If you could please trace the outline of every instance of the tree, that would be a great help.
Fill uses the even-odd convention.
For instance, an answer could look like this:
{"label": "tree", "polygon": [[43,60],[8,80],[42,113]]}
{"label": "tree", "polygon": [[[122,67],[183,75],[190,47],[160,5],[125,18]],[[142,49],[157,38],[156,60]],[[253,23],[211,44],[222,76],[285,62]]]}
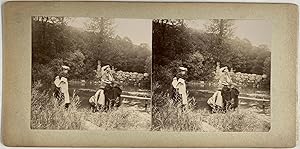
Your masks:
{"label": "tree", "polygon": [[83,79],[84,73],[84,68],[85,64],[84,63],[85,57],[80,50],[75,50],[77,51],[67,53],[68,56],[66,58],[66,63],[72,68],[71,71],[70,79],[74,78],[77,79]]}
{"label": "tree", "polygon": [[202,69],[204,65],[203,64],[204,58],[202,54],[198,51],[195,52],[190,54],[189,55],[189,59],[188,59],[182,63],[188,68],[189,71],[187,72],[191,75],[189,75],[189,79],[194,79],[194,80],[198,79],[202,79],[203,69]]}
{"label": "tree", "polygon": [[267,57],[264,62],[263,65],[263,74],[267,75],[267,77],[270,77],[271,75],[271,57]]}
{"label": "tree", "polygon": [[144,72],[147,72],[148,74],[152,74],[152,56],[148,56],[150,57],[147,57],[146,61],[146,65],[144,67]]}
{"label": "tree", "polygon": [[64,62],[63,58],[65,54],[71,50],[72,42],[70,39],[70,33],[69,29],[66,25],[70,18],[64,17],[39,16],[37,17],[32,17],[32,71],[34,72],[32,76],[32,81],[41,80],[43,84],[48,84],[54,78],[57,73],[58,69],[55,67],[50,65],[56,58],[58,63],[63,64]]}
{"label": "tree", "polygon": [[93,80],[95,79],[95,70],[97,66],[97,61],[100,60],[103,65],[109,65],[113,66],[119,70],[126,71],[131,71],[143,73],[145,72],[145,66],[148,65],[151,59],[151,51],[148,45],[144,44],[138,45],[133,44],[128,37],[121,38],[121,37],[113,35],[113,20],[104,18],[92,18],[91,23],[86,25],[90,27],[90,30],[82,30],[69,26],[68,23],[69,18],[57,17],[32,17],[32,81],[42,80],[41,84],[48,85],[52,84],[54,77],[59,74],[62,65],[67,65],[71,67],[69,79],[80,80],[78,79]]}
{"label": "tree", "polygon": [[229,66],[231,64],[230,61],[231,60],[230,55],[232,55],[232,49],[231,51],[230,46],[228,43],[229,40],[232,39],[234,32],[234,21],[229,19],[213,19],[207,24],[205,24],[206,33],[210,35],[210,41],[211,43],[209,49],[213,55],[213,61],[218,62],[220,62],[222,66],[223,65]]}
{"label": "tree", "polygon": [[219,44],[223,44],[222,43],[224,40],[232,37],[234,32],[234,27],[233,29],[234,24],[233,20],[229,19],[212,19],[209,24],[205,25],[205,26],[207,33],[211,33],[217,35]]}
{"label": "tree", "polygon": [[90,18],[90,22],[86,24],[86,26],[87,30],[94,33],[99,35],[102,39],[108,39],[112,37],[114,33],[113,22],[113,20],[109,18],[99,17],[92,17],[94,18]]}
{"label": "tree", "polygon": [[158,84],[156,88],[159,92],[169,87],[178,67],[183,66],[188,68],[188,80],[193,80],[212,81],[217,61],[221,63],[221,67],[226,66],[239,72],[259,74],[263,74],[264,67],[263,69],[265,59],[271,55],[269,48],[265,45],[255,46],[247,39],[239,39],[238,37],[234,37],[234,24],[233,20],[226,20],[222,19],[216,20],[211,20],[210,24],[206,24],[206,31],[201,31],[187,27],[184,23],[184,21],[159,19],[157,20],[153,20],[153,68],[153,80],[154,84]]}

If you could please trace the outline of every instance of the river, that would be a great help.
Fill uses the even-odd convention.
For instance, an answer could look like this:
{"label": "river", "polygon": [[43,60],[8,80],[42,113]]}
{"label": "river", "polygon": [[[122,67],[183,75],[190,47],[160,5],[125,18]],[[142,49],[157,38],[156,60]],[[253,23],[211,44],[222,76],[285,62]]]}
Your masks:
{"label": "river", "polygon": [[[90,106],[89,101],[88,103],[89,98],[95,94],[95,90],[97,90],[97,85],[87,84],[70,84],[69,90],[70,94],[71,97],[72,95],[74,90],[76,90],[76,95],[80,96],[81,103],[79,108],[89,108]],[[256,109],[257,113],[266,114],[266,115],[270,115],[270,102],[257,101],[253,100],[239,99],[241,100],[239,106],[239,107],[243,109],[252,108]],[[204,91],[199,90],[199,88],[190,88],[189,91],[189,96],[190,98],[194,98],[196,102],[195,107],[196,105],[196,109],[210,109],[207,103],[207,101],[212,95],[212,93],[202,92]],[[141,111],[150,111],[149,106],[150,108],[151,101],[145,100],[141,100],[129,98],[125,98],[124,100],[123,98],[123,105],[132,107],[133,106],[134,106]],[[128,93],[135,94],[138,96],[141,96],[138,94],[145,95],[150,98],[151,92],[150,90],[141,90],[137,87],[124,87],[120,89],[124,90],[123,91],[122,94],[128,95]],[[244,97],[244,94],[240,95]],[[147,108],[144,107],[147,106]]]}

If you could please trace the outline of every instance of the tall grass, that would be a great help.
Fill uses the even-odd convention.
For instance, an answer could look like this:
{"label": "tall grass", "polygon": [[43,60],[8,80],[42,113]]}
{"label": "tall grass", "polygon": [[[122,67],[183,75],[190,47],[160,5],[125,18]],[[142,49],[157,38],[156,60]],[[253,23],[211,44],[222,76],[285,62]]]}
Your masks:
{"label": "tall grass", "polygon": [[[264,118],[264,116],[248,109],[239,110],[235,111],[229,111],[226,113],[216,113],[212,114],[202,109],[195,109],[191,101],[196,100],[192,98],[189,99],[189,107],[185,111],[181,108],[174,105],[172,99],[167,95],[159,94],[153,96],[153,100],[164,101],[165,105],[160,104],[159,106],[154,104],[152,115],[152,130],[165,131],[205,131],[209,130],[212,125],[216,130],[226,132],[266,132],[270,130],[270,121]],[[207,125],[203,125],[203,121],[210,125],[209,128]]]}
{"label": "tall grass", "polygon": [[225,113],[218,113],[212,114],[208,116],[205,118],[208,124],[209,124],[222,131],[227,132],[265,132],[269,131],[271,126],[269,121],[262,118],[262,116],[257,113],[254,112],[249,110],[240,110],[238,111],[230,111],[224,114]]}
{"label": "tall grass", "polygon": [[56,99],[49,94],[49,92],[44,91],[40,91],[41,86],[42,86],[40,82],[39,81],[35,83],[34,83],[32,88],[31,111],[31,120],[30,124],[32,129],[82,129],[81,116],[82,114],[77,111],[78,107],[80,103],[79,98],[78,96],[74,97],[71,100],[71,104],[68,109],[65,109],[65,108],[64,104],[60,104]]}
{"label": "tall grass", "polygon": [[121,106],[116,110],[111,110],[107,112],[93,113],[87,109],[78,109],[80,102],[79,97],[75,96],[71,99],[71,103],[68,109],[66,109],[63,103],[60,103],[46,91],[41,91],[41,85],[40,81],[33,84],[32,90],[31,113],[31,122],[30,124],[32,129],[90,129],[94,129],[95,127],[92,128],[88,125],[86,125],[86,121],[91,123],[102,129],[107,130],[149,130],[151,123],[151,115],[145,112],[141,112],[129,107],[125,107]]}
{"label": "tall grass", "polygon": [[190,107],[185,109],[179,106],[175,106],[173,103],[172,99],[167,95],[160,94],[158,95],[154,95],[153,98],[155,100],[157,99],[165,101],[165,104],[160,106],[154,106],[152,112],[152,130],[167,131],[202,131],[202,118],[201,113],[193,112],[193,109],[190,104]]}
{"label": "tall grass", "polygon": [[86,120],[91,122],[101,128],[105,130],[149,130],[151,122],[151,115],[145,112],[141,112],[134,110],[130,108],[126,108],[122,106],[115,110],[110,110],[106,113],[107,112],[94,113],[90,113],[86,114],[85,118]]}

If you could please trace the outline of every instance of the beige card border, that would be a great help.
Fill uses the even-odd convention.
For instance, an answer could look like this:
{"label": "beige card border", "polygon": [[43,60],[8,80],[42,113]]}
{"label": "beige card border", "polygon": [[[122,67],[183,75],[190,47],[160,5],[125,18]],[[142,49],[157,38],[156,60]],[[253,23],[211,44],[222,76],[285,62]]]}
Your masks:
{"label": "beige card border", "polygon": [[[3,144],[10,146],[77,146],[128,147],[291,147],[295,146],[296,140],[296,121],[297,87],[296,77],[297,71],[297,44],[298,22],[298,6],[291,4],[261,4],[239,3],[146,3],[124,2],[6,2],[3,7],[3,42],[4,46],[3,51],[3,112],[2,119]],[[162,132],[140,131],[94,131],[60,130],[30,130],[31,73],[31,16],[37,15],[72,16],[100,16],[120,18],[139,18],[143,19],[162,18],[209,19],[216,18],[241,19],[264,19],[272,22],[272,63],[271,116],[272,120],[270,132],[242,133],[214,133],[192,132]]]}

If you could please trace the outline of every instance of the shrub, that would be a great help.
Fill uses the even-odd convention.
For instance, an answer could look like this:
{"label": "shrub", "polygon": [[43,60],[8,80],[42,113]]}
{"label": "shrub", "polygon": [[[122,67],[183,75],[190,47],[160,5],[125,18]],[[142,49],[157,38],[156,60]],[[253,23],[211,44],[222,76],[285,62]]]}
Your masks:
{"label": "shrub", "polygon": [[249,110],[241,110],[239,111],[231,111],[224,114],[223,113],[211,114],[210,115],[206,117],[206,121],[211,125],[222,131],[229,132],[265,132],[270,130],[270,123],[268,120],[264,120],[258,113],[253,112]]}
{"label": "shrub", "polygon": [[202,117],[200,112],[195,112],[194,113],[193,108],[190,104],[189,107],[184,110],[180,107],[178,106],[174,106],[172,99],[167,95],[159,94],[161,95],[155,95],[152,97],[154,101],[155,100],[159,99],[159,101],[165,101],[166,104],[164,104],[160,106],[154,106],[153,108],[152,115],[152,130],[157,130],[162,131],[160,130],[169,131],[202,131]]}
{"label": "shrub", "polygon": [[44,85],[39,86],[39,89],[43,90],[47,88],[51,87],[51,83],[48,82],[53,82],[54,80],[55,75],[52,69],[52,68],[47,65],[41,65],[43,64],[39,65],[41,64],[37,65],[33,65],[32,72],[32,84],[33,84],[39,81],[41,85],[42,84]]}
{"label": "shrub", "polygon": [[81,118],[82,115],[78,112],[77,111],[78,107],[80,103],[79,98],[78,96],[74,96],[70,105],[68,109],[65,109],[64,104],[60,104],[54,97],[49,97],[49,92],[44,91],[42,92],[38,90],[42,86],[40,82],[35,82],[33,85],[32,89],[31,110],[31,122],[30,124],[32,129],[82,129]]}

